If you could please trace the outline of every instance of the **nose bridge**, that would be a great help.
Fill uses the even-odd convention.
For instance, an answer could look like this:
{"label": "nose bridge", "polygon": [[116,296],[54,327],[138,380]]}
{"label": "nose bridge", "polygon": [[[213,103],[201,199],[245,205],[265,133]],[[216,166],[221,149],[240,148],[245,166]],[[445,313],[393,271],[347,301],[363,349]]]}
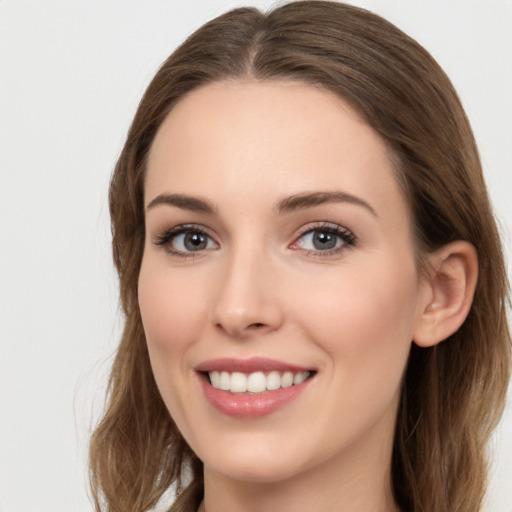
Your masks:
{"label": "nose bridge", "polygon": [[212,322],[218,328],[235,337],[243,337],[256,332],[268,332],[277,329],[282,321],[282,312],[276,292],[276,285],[271,258],[261,247],[257,248],[250,244],[233,247],[224,264],[224,271],[219,282],[219,287],[215,303],[212,312]]}

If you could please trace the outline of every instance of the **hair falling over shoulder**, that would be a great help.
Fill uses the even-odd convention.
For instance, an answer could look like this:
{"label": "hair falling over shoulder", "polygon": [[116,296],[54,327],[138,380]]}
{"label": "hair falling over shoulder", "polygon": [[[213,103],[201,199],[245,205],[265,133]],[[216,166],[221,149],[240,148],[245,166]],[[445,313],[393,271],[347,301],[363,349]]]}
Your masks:
{"label": "hair falling over shoulder", "polygon": [[119,278],[125,326],[110,376],[106,409],[91,439],[90,470],[93,497],[97,512],[141,512],[150,510],[170,487],[176,490],[177,499],[170,511],[196,511],[203,494],[202,464],[183,440],[161,399],[152,374],[137,299],[137,287],[145,237],[143,197],[146,156],[159,126],[174,105],[189,92],[211,82],[226,80],[293,80],[322,87],[348,100],[386,142],[396,164],[397,178],[410,204],[415,230],[419,266],[423,254],[455,240],[467,240],[476,248],[479,258],[479,278],[472,308],[463,326],[447,340],[432,349],[412,346],[397,419],[392,466],[392,486],[397,507],[405,512],[464,512],[481,510],[487,475],[486,448],[491,432],[501,416],[510,374],[511,346],[507,321],[508,285],[502,249],[482,174],[481,163],[469,123],[451,83],[434,59],[419,45],[392,24],[366,10],[336,2],[307,0],[283,5],[265,14],[250,8],[233,10],[204,25],[186,40],[161,67],[142,98],[112,178],[109,195],[114,259]]}

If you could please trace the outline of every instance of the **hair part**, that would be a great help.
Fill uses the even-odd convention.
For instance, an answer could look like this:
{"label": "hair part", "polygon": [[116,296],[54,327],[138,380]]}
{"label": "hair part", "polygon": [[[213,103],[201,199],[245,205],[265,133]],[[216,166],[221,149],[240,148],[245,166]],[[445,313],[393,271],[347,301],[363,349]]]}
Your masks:
{"label": "hair part", "polygon": [[[454,240],[465,240],[474,245],[479,256],[479,278],[471,310],[463,326],[446,341],[431,349],[412,346],[398,412],[391,473],[394,496],[400,510],[411,512],[463,512],[480,509],[485,490],[487,470],[486,444],[503,410],[510,369],[511,346],[506,317],[508,286],[504,259],[471,128],[452,84],[436,62],[421,46],[390,23],[369,11],[336,2],[307,0],[281,6],[265,14],[250,8],[235,9],[209,22],[194,33],[163,64],[143,96],[112,178],[109,195],[115,265],[119,276],[121,304],[127,320],[111,373],[106,411],[92,438],[90,451],[92,488],[97,511],[140,512],[150,509],[171,485],[175,485],[179,496],[171,511],[195,511],[203,496],[202,465],[180,435],[159,394],[151,371],[137,298],[137,286],[144,245],[144,177],[148,153],[158,129],[175,104],[196,89],[218,80],[293,80],[327,89],[350,103],[387,144],[412,215],[415,239],[421,267],[422,256]],[[191,475],[188,486],[180,480],[187,464]]]}

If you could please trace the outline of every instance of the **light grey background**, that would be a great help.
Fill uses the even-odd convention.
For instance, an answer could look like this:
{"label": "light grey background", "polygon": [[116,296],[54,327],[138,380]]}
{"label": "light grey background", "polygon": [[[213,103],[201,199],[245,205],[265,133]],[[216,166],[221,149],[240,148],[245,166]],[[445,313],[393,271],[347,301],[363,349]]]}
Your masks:
{"label": "light grey background", "polygon": [[[109,177],[140,96],[159,64],[185,36],[208,19],[232,7],[252,3],[248,1],[182,0],[0,0],[0,465],[0,512],[79,512],[92,510],[86,491],[86,456],[89,431],[101,405],[107,371],[120,329],[115,278],[110,257],[107,194]],[[490,190],[509,250],[512,226],[512,209],[509,199],[512,183],[512,0],[353,0],[354,4],[372,9],[391,20],[428,48],[450,75],[466,107],[478,141]],[[488,501],[488,512],[512,511],[512,409],[511,403],[495,439],[493,472]],[[268,8],[272,1],[256,0],[251,4]]]}

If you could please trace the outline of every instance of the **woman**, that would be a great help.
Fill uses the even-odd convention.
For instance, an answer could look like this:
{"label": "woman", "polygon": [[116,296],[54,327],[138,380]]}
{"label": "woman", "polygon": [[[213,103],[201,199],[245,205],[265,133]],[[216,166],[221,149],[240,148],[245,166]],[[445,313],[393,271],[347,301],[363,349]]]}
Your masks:
{"label": "woman", "polygon": [[426,51],[391,24],[369,12],[339,3],[308,1],[280,6],[266,15],[252,9],[237,9],[201,27],[166,61],[144,94],[114,173],[110,193],[114,253],[127,323],[112,371],[108,407],[91,441],[91,475],[97,510],[148,511],[173,484],[178,497],[171,511],[219,510],[480,511],[486,480],[485,444],[502,411],[510,367],[510,339],[506,321],[507,283],[501,248],[469,123],[448,79]]}

